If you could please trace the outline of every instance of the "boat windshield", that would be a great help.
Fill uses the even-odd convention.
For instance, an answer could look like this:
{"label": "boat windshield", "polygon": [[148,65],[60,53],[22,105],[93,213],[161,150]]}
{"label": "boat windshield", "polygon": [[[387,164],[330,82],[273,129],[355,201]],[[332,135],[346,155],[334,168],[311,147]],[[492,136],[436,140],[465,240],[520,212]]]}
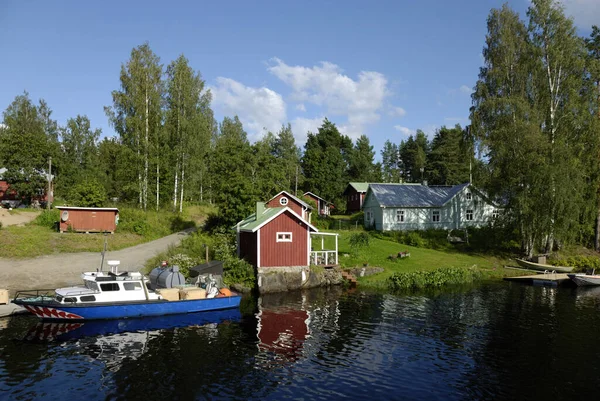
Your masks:
{"label": "boat windshield", "polygon": [[60,303],[62,303],[63,297],[60,295],[56,295],[56,301]]}
{"label": "boat windshield", "polygon": [[84,280],[85,286],[87,288],[96,291],[98,291],[98,286],[96,282],[94,281],[88,280]]}

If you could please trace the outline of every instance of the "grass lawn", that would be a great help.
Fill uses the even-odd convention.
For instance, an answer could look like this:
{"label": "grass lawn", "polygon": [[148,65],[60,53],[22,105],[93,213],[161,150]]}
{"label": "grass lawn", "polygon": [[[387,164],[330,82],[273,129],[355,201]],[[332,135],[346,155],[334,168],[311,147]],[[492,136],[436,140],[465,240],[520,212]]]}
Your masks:
{"label": "grass lawn", "polygon": [[[473,267],[482,271],[485,277],[498,278],[521,274],[517,271],[502,268],[506,264],[506,260],[492,256],[462,253],[458,251],[441,251],[404,245],[397,242],[370,237],[369,247],[353,253],[348,241],[353,232],[340,232],[339,241],[339,263],[342,268],[362,267],[366,263],[370,266],[384,268],[383,272],[373,275],[358,278],[360,284],[368,286],[379,286],[395,273],[402,272],[429,271],[444,267],[462,267],[469,268]],[[388,257],[399,252],[409,252],[411,257],[392,260]],[[332,239],[325,239],[325,248],[333,249]],[[320,249],[320,241],[313,241],[313,245],[318,242],[317,249]]]}
{"label": "grass lawn", "polygon": [[[9,226],[0,228],[0,258],[29,258],[51,254],[75,252],[100,252],[104,245],[104,235],[100,233],[74,233],[66,232],[62,234],[53,229],[32,222],[22,226]],[[144,212],[138,209],[119,208],[121,217],[117,231],[113,234],[108,234],[108,247],[112,250],[118,250],[154,240],[191,226],[197,226],[203,223],[209,213],[214,212],[214,207],[208,206],[187,206],[182,214],[162,210],[158,212],[150,211]],[[135,232],[137,228],[139,232]]]}

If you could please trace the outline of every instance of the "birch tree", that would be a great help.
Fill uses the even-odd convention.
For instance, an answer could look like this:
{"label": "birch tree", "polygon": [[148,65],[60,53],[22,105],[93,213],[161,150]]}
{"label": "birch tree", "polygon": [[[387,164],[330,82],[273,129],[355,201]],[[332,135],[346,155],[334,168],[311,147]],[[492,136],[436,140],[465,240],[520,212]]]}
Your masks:
{"label": "birch tree", "polygon": [[[156,142],[159,137],[162,123],[162,99],[163,95],[162,68],[159,57],[153,53],[148,43],[146,43],[133,49],[129,61],[121,66],[120,80],[121,88],[112,92],[113,106],[104,108],[111,123],[120,137],[122,143],[133,151],[135,171],[137,178],[138,205],[146,211],[148,203],[150,172],[151,152],[160,152],[160,147]],[[161,158],[156,158],[158,164]]]}
{"label": "birch tree", "polygon": [[167,105],[166,124],[169,135],[169,144],[172,157],[173,181],[172,208],[176,210],[182,211],[186,180],[190,173],[202,173],[204,169],[206,156],[213,123],[213,117],[210,108],[211,95],[209,91],[204,91],[205,84],[200,74],[191,68],[187,59],[182,55],[167,67]]}

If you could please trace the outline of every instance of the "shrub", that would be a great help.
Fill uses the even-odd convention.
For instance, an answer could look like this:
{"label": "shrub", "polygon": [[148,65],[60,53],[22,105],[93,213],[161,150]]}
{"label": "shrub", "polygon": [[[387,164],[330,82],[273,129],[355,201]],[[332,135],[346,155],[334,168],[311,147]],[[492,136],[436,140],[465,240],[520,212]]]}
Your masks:
{"label": "shrub", "polygon": [[179,253],[169,257],[168,261],[170,266],[177,265],[179,268],[179,270],[187,279],[189,276],[190,267],[191,268],[199,264],[197,260],[183,253]]}
{"label": "shrub", "polygon": [[107,198],[106,191],[103,185],[94,180],[81,182],[73,187],[70,192],[69,197],[70,201],[80,207],[102,207]]}
{"label": "shrub", "polygon": [[431,271],[407,272],[393,274],[388,280],[388,285],[390,289],[394,291],[403,290],[410,290],[428,288],[438,288],[443,286],[470,283],[481,277],[481,273],[477,270],[465,268],[450,267],[448,268],[442,268]]}
{"label": "shrub", "polygon": [[369,247],[370,242],[370,238],[368,233],[364,232],[357,232],[359,233],[354,233],[350,235],[349,240],[349,245],[353,248],[357,248],[357,249]]}
{"label": "shrub", "polygon": [[574,267],[574,271],[579,272],[584,272],[589,269],[595,269],[600,271],[600,259],[596,257],[590,256],[589,257],[583,256],[570,256],[570,257],[551,260],[550,259],[549,263],[555,266],[570,266]]}
{"label": "shrub", "polygon": [[56,228],[60,218],[60,211],[57,209],[52,209],[50,210],[45,210],[33,220],[32,224],[53,229]]}

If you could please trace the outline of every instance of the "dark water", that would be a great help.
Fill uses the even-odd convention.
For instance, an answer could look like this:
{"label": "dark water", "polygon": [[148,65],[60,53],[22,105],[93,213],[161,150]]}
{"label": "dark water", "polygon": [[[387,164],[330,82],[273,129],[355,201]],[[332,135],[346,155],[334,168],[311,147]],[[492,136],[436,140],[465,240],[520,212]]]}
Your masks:
{"label": "dark water", "polygon": [[600,334],[600,290],[551,289],[506,283],[495,283],[441,293],[399,296],[333,289],[267,296],[256,302],[246,301],[241,310],[166,318],[134,320],[77,326],[37,325],[35,318],[25,317],[0,320],[0,383],[0,400],[53,399],[93,400],[258,399],[329,399],[548,400],[597,399],[600,386],[600,347],[596,341]]}

